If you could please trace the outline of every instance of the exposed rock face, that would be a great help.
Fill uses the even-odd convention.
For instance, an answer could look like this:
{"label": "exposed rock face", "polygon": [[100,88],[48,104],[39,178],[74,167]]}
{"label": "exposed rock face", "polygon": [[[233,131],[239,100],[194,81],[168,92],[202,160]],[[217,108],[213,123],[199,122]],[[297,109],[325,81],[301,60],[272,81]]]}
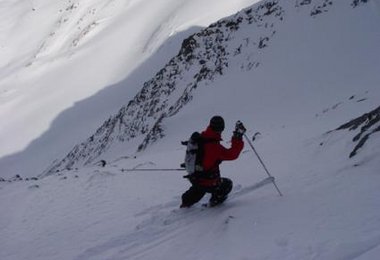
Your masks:
{"label": "exposed rock face", "polygon": [[354,131],[359,129],[359,131],[354,137],[352,141],[356,143],[356,144],[349,156],[350,158],[354,156],[358,153],[359,149],[363,147],[370,139],[373,134],[380,131],[380,106],[373,110],[368,113],[366,113],[359,117],[354,119],[347,123],[340,126],[335,130],[342,130],[347,129],[350,131]]}

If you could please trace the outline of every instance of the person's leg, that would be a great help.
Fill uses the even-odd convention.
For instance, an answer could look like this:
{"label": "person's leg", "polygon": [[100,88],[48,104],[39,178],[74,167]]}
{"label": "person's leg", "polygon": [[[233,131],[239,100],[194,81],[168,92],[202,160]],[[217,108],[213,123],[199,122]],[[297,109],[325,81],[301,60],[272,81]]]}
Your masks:
{"label": "person's leg", "polygon": [[214,190],[210,199],[210,206],[214,206],[223,203],[228,197],[228,195],[231,191],[233,186],[233,182],[229,179],[227,178],[223,178],[222,177],[221,182]]}
{"label": "person's leg", "polygon": [[202,189],[198,187],[193,185],[194,186],[191,186],[189,190],[185,192],[182,196],[182,203],[180,207],[182,208],[185,207],[189,207],[198,202],[202,199],[206,192]]}

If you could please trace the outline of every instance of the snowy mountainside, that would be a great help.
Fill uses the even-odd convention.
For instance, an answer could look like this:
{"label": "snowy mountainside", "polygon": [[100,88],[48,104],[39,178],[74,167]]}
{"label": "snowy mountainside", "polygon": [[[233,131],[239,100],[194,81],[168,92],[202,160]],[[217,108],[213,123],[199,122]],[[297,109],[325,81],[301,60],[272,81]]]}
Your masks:
{"label": "snowy mountainside", "polygon": [[[134,118],[139,131],[127,131],[141,136],[120,143],[125,130],[114,115],[96,137],[101,142],[114,138],[107,150],[95,160],[97,146],[86,142],[64,163],[58,165],[64,169],[71,161],[74,168],[39,178],[0,180],[0,259],[8,260],[113,259],[153,260],[190,259],[293,260],[306,259],[329,260],[343,259],[368,260],[378,259],[380,255],[380,208],[379,191],[380,147],[378,110],[380,97],[380,65],[379,2],[372,0],[353,1],[323,0],[266,1],[277,4],[258,9],[264,2],[247,9],[236,15],[222,20],[190,37],[182,46],[190,46],[188,56],[194,63],[189,71],[184,70],[186,59],[177,66],[184,72],[184,82],[197,84],[197,88],[189,92],[189,102],[177,103],[187,86],[178,91],[168,85],[164,94],[155,88],[152,77],[130,103],[137,108],[136,114],[151,108],[148,97],[166,97],[158,100],[158,105],[173,113],[169,115],[161,111],[154,120],[154,111],[144,122]],[[227,146],[236,120],[242,120],[248,129],[247,136],[257,135],[253,143],[284,195],[280,198],[271,183],[251,192],[245,192],[268,176],[247,143],[237,161],[221,163],[221,175],[233,179],[234,187],[229,199],[222,207],[205,209],[200,204],[208,201],[208,195],[200,203],[189,209],[179,209],[182,193],[191,186],[178,172],[159,169],[176,167],[182,162],[185,150],[178,142],[196,130],[201,130],[208,125],[209,117],[220,113],[226,120],[223,145]],[[231,27],[221,27],[221,31],[228,40],[216,45],[224,47],[225,52],[210,49],[211,62],[198,60],[198,54],[206,54],[207,32],[217,30],[217,25],[226,26],[230,20]],[[238,21],[239,17],[267,13],[278,5],[281,16],[266,15],[261,22]],[[156,140],[137,153],[136,151],[157,123],[161,122]],[[181,82],[168,76],[178,68],[169,62],[170,69],[156,74],[169,82]],[[203,66],[209,67],[198,81],[191,76],[198,75]],[[92,151],[82,159],[74,158],[80,151]],[[158,171],[125,171],[131,169],[153,168]],[[354,156],[349,157],[359,143],[363,143]],[[107,159],[107,165],[97,164],[99,159]],[[143,101],[140,108],[135,102],[138,97]],[[262,48],[258,48],[263,35],[269,38],[262,41]],[[171,105],[178,105],[179,110],[170,110]],[[208,36],[214,40],[219,33]],[[119,111],[129,111],[127,105]],[[95,161],[82,166],[89,159]],[[67,129],[62,128],[62,137]]]}
{"label": "snowy mountainside", "polygon": [[[115,113],[138,92],[141,84],[154,74],[174,55],[181,41],[196,30],[252,4],[258,0],[219,1],[213,0],[205,2],[201,0],[188,1],[182,0],[85,0],[43,1],[5,0],[0,2],[0,15],[2,19],[0,30],[0,119],[3,122],[0,129],[0,176],[9,177],[18,174],[25,176],[35,176],[44,170],[54,159],[63,157],[73,146],[84,139],[110,116]],[[31,153],[35,158],[31,160]]]}
{"label": "snowy mountainside", "polygon": [[[156,74],[154,78],[144,83],[144,87],[129,104],[121,109],[118,114],[108,120],[85,142],[75,147],[73,151],[64,159],[47,172],[50,173],[64,169],[74,168],[83,160],[85,164],[91,163],[108,149],[114,141],[124,142],[143,135],[143,140],[138,149],[142,150],[151,142],[156,140],[164,135],[161,128],[162,120],[175,114],[192,99],[192,91],[205,82],[212,81],[216,75],[222,75],[227,66],[232,54],[226,50],[231,48],[230,44],[233,40],[241,22],[252,24],[255,20],[259,27],[263,27],[260,34],[256,34],[253,39],[247,39],[251,45],[257,45],[259,50],[265,48],[267,42],[275,33],[273,28],[275,19],[282,20],[282,8],[275,2],[268,2],[260,5],[254,10],[250,9],[236,15],[231,19],[223,20],[212,25],[198,33],[184,40],[177,56],[170,60],[166,66]],[[252,60],[248,60],[246,65],[248,70],[260,64]],[[234,52],[237,57],[242,51],[243,47],[240,43]],[[272,20],[271,26],[264,27],[265,22],[269,24]]]}
{"label": "snowy mountainside", "polygon": [[[142,89],[127,106],[122,107],[117,115],[110,118],[89,138],[84,142],[78,145],[62,160],[52,166],[47,170],[47,174],[88,164],[100,159],[106,152],[114,146],[120,146],[120,143],[126,143],[124,152],[132,156],[134,152],[143,150],[151,143],[165,136],[163,121],[179,112],[184,106],[193,99],[194,91],[209,85],[213,86],[216,78],[221,77],[225,74],[234,73],[237,69],[245,73],[251,74],[263,64],[267,52],[271,52],[275,43],[281,43],[281,38],[275,35],[280,32],[298,35],[295,28],[290,28],[293,32],[286,31],[286,19],[302,24],[305,20],[307,25],[314,22],[310,19],[323,20],[325,14],[331,10],[330,17],[341,18],[335,11],[347,9],[357,10],[368,1],[355,1],[345,4],[325,0],[323,1],[295,1],[291,2],[275,1],[265,1],[218,22],[184,40],[178,55],[172,59],[151,79],[145,82]],[[338,37],[330,40],[332,45],[338,45],[342,43]],[[295,50],[304,48],[294,39]],[[132,145],[128,145],[128,140],[137,139]],[[343,23],[348,22],[344,17],[340,19]],[[295,68],[301,64],[288,65]],[[316,43],[315,48],[320,48]],[[329,44],[328,41],[321,44]],[[244,104],[249,108],[250,104]]]}

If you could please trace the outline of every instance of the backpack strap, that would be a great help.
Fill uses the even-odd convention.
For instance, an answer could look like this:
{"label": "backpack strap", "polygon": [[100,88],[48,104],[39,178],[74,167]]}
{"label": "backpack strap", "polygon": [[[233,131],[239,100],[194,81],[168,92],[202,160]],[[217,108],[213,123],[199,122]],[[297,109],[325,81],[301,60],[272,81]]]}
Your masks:
{"label": "backpack strap", "polygon": [[203,161],[205,152],[204,146],[205,148],[205,144],[210,143],[215,143],[219,142],[215,139],[200,137],[200,140],[198,141],[199,149],[199,153],[197,157],[196,164],[203,165]]}
{"label": "backpack strap", "polygon": [[[203,165],[203,161],[205,153],[205,149],[204,148],[205,144],[212,143],[216,143],[220,142],[216,139],[211,138],[207,138],[201,137],[201,139],[199,143],[197,144],[200,146],[199,155],[197,158],[197,162],[196,163],[200,165]],[[195,172],[193,177],[194,177],[197,179],[216,179],[219,174],[219,172],[211,171],[206,171],[202,169],[203,170]],[[220,163],[221,162],[216,162],[215,166],[219,165]]]}

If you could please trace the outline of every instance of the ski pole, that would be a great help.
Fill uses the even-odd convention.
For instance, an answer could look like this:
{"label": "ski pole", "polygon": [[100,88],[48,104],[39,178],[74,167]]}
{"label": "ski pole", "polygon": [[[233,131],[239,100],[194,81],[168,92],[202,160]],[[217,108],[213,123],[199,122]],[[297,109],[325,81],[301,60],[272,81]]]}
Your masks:
{"label": "ski pole", "polygon": [[127,171],[125,172],[141,171],[185,171],[185,169],[181,168],[176,168],[178,169],[173,168],[161,169],[149,169],[151,168],[145,169],[126,169],[122,168],[121,170],[122,172]]}
{"label": "ski pole", "polygon": [[263,161],[256,150],[253,145],[249,139],[246,135],[245,133],[244,136],[252,149],[256,155],[258,159],[262,165],[264,169],[268,175],[269,177],[273,178],[272,181],[274,185],[280,196],[284,196],[283,195],[279,189],[272,176],[269,172]]}

